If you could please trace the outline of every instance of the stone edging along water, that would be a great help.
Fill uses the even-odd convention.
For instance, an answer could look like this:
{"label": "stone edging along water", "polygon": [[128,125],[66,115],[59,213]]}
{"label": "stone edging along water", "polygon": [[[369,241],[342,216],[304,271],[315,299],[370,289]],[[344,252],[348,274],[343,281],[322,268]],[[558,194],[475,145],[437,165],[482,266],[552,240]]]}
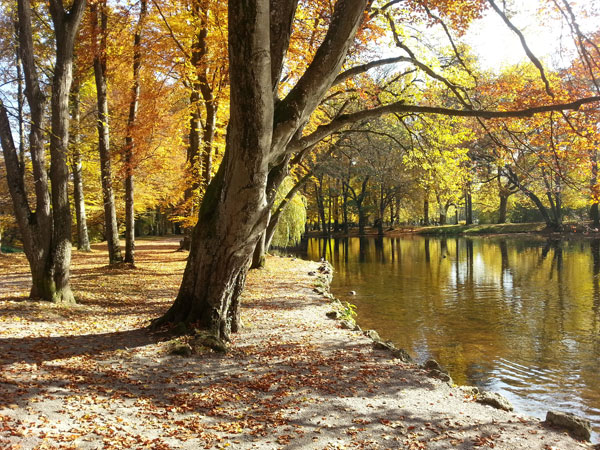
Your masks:
{"label": "stone edging along water", "polygon": [[[327,312],[327,317],[339,321],[340,328],[356,331],[370,338],[375,349],[389,351],[394,358],[399,359],[403,362],[413,364],[417,367],[426,371],[428,376],[445,382],[451,386],[455,386],[451,377],[445,369],[434,359],[430,359],[421,365],[417,365],[406,351],[398,348],[390,341],[383,341],[375,330],[362,330],[355,320],[356,314],[353,306],[347,302],[343,302],[331,294],[330,289],[334,270],[332,265],[327,260],[322,260],[316,272],[309,272],[309,275],[316,276],[314,291],[331,301],[331,311]],[[568,432],[573,438],[589,442],[591,437],[591,425],[588,419],[569,413],[557,411],[548,411],[546,415],[545,424]],[[499,393],[483,391],[474,386],[457,386],[463,391],[474,397],[476,402],[488,405],[506,411],[513,411],[513,405]]]}

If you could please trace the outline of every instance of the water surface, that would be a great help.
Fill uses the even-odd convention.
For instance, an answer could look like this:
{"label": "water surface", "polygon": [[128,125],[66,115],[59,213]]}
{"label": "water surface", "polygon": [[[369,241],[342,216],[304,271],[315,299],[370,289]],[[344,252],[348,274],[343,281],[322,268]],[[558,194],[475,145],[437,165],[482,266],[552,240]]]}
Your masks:
{"label": "water surface", "polygon": [[502,393],[514,404],[517,411],[544,418],[548,409],[567,411],[588,417],[593,421],[596,441],[600,429],[600,240],[563,241],[526,238],[440,238],[408,237],[389,238],[309,239],[308,257],[315,260],[325,256],[336,268],[331,290],[337,297],[357,305],[358,323],[364,328],[376,329],[383,339],[392,341],[420,361],[433,357],[446,367],[457,384],[469,384]]}

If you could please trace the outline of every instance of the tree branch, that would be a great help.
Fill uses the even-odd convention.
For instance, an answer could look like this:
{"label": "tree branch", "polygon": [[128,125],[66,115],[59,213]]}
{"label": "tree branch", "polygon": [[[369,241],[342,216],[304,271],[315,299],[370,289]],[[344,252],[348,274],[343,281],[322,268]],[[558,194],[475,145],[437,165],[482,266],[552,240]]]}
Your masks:
{"label": "tree branch", "polygon": [[383,65],[392,64],[399,62],[413,62],[410,58],[402,56],[397,57],[389,58],[374,61],[361,65],[353,67],[339,74],[335,79],[332,86],[336,85],[341,83],[347,79],[356,75],[366,72],[372,68],[378,67]]}
{"label": "tree branch", "polygon": [[582,105],[600,102],[600,95],[576,100],[572,102],[534,107],[518,110],[509,111],[465,110],[429,106],[407,105],[402,101],[372,109],[360,111],[355,113],[342,115],[328,124],[319,126],[313,133],[291,142],[287,147],[286,152],[291,153],[301,150],[316,143],[347,125],[358,121],[381,116],[392,113],[415,113],[434,114],[463,117],[474,117],[486,119],[532,117],[537,114],[555,111],[578,110]]}
{"label": "tree branch", "polygon": [[530,49],[527,43],[523,34],[510,20],[502,11],[495,2],[494,0],[488,0],[489,3],[498,15],[502,18],[505,23],[519,38],[523,48],[531,61],[538,69],[541,77],[545,85],[546,91],[550,97],[555,97],[550,87],[548,79],[546,78],[544,69],[540,61],[533,53]]}

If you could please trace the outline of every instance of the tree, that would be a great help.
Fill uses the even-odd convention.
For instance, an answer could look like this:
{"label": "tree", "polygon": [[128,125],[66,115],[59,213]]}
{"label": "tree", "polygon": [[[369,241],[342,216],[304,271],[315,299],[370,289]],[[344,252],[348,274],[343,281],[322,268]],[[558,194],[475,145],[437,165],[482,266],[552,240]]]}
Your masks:
{"label": "tree", "polygon": [[142,31],[147,10],[147,4],[146,0],[140,0],[140,6],[139,19],[134,33],[133,54],[133,61],[132,66],[133,80],[131,90],[131,97],[127,122],[125,144],[125,169],[126,173],[125,186],[125,200],[126,222],[125,239],[126,243],[124,262],[134,264],[135,260],[135,220],[134,197],[134,175],[133,171],[134,147],[135,142],[133,132],[138,114],[138,108],[140,92],[141,41]]}
{"label": "tree", "polygon": [[82,167],[80,129],[80,91],[79,80],[75,80],[73,83],[71,99],[72,105],[72,124],[71,141],[72,147],[71,158],[71,168],[73,176],[73,181],[74,191],[73,195],[76,214],[77,240],[77,249],[85,252],[91,251],[87,226],[87,218],[85,204],[85,199],[83,185]]}
{"label": "tree", "polygon": [[229,53],[231,91],[230,116],[225,155],[217,174],[208,187],[200,210],[198,223],[194,229],[191,249],[179,294],[172,307],[156,324],[167,322],[195,323],[226,339],[239,325],[239,295],[243,288],[250,258],[259,237],[265,228],[278,185],[269,182],[285,171],[289,157],[287,146],[308,119],[338,75],[363,15],[367,0],[338,0],[328,32],[313,61],[283,101],[274,96],[279,83],[298,0],[280,2],[261,0],[246,2],[231,0],[229,4]]}
{"label": "tree", "polygon": [[22,169],[14,143],[6,106],[0,102],[0,137],[6,165],[8,182],[15,214],[22,235],[24,248],[32,274],[32,288],[29,297],[62,303],[71,303],[75,301],[69,282],[71,251],[71,218],[68,194],[68,179],[67,154],[69,131],[69,95],[72,79],[74,41],[85,8],[85,0],[74,0],[66,11],[61,0],[53,0],[48,3],[54,31],[55,61],[52,77],[50,151],[50,166],[51,194],[48,185],[44,149],[43,123],[45,99],[35,62],[33,39],[31,6],[28,0],[18,0],[18,12],[20,49],[25,77],[25,92],[31,115],[29,143],[34,174],[36,206],[33,210],[29,204]]}
{"label": "tree", "polygon": [[109,263],[114,264],[123,261],[121,253],[113,187],[110,147],[109,117],[108,106],[106,73],[107,65],[107,57],[108,17],[106,0],[103,0],[93,4],[91,9],[92,13],[92,45],[94,56],[94,73],[96,85],[98,112],[97,126],[98,134],[98,147],[100,158],[105,224],[105,237],[108,245]]}
{"label": "tree", "polygon": [[295,195],[302,184],[301,182],[294,182],[289,176],[281,185],[278,191],[267,230],[265,247],[268,249],[271,243],[277,247],[286,247],[298,244],[304,231],[306,219],[306,209],[305,200],[302,195]]}

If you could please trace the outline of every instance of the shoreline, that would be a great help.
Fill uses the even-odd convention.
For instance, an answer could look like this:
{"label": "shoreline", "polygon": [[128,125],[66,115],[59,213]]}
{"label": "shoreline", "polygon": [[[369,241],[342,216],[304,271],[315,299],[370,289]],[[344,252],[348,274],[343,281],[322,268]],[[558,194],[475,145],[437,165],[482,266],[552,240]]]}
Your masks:
{"label": "shoreline", "polygon": [[304,234],[303,238],[343,238],[366,237],[401,237],[412,236],[435,237],[467,237],[471,236],[486,237],[494,236],[507,237],[537,236],[543,238],[557,238],[561,239],[580,238],[600,238],[600,230],[595,231],[587,223],[576,224],[566,223],[562,231],[555,231],[547,229],[544,223],[510,223],[508,224],[455,225],[429,226],[399,226],[395,228],[386,228],[383,235],[379,235],[377,229],[371,227],[367,227],[364,234],[360,235],[357,228],[353,228],[347,234],[340,231],[329,234],[318,231],[309,231]]}
{"label": "shoreline", "polygon": [[[139,267],[132,271],[116,269],[105,272],[104,251],[99,245],[92,255],[76,254],[73,276],[82,302],[72,309],[22,300],[28,289],[24,257],[17,255],[0,262],[0,277],[13,272],[14,285],[0,287],[2,311],[0,336],[4,345],[0,383],[0,448],[125,448],[188,449],[204,448],[277,449],[408,448],[587,449],[592,445],[576,441],[563,432],[544,427],[539,420],[476,403],[472,393],[430,376],[429,370],[404,361],[362,333],[343,328],[342,323],[326,317],[333,309],[326,279],[320,277],[319,263],[287,258],[269,257],[265,269],[250,272],[243,298],[243,329],[235,336],[226,355],[210,351],[184,356],[171,355],[172,342],[159,339],[140,326],[167,308],[175,296],[186,256],[175,252],[176,243],[142,241],[138,248]],[[101,294],[92,290],[91,282],[110,281]]]}

